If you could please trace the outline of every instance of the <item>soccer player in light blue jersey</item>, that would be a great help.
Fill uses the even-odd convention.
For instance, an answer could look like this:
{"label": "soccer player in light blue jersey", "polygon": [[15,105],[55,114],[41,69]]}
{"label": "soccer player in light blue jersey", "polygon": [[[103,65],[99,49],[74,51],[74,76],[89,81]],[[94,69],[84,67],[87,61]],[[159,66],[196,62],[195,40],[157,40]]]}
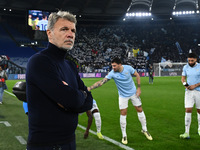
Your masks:
{"label": "soccer player in light blue jersey", "polygon": [[[118,90],[119,98],[120,119],[120,125],[122,133],[122,141],[123,145],[128,143],[126,129],[127,122],[126,121],[127,112],[128,104],[129,99],[130,99],[137,112],[139,121],[140,121],[142,127],[142,131],[148,140],[153,140],[152,136],[151,136],[147,130],[146,119],[146,117],[142,108],[142,105],[140,97],[139,97],[141,93],[140,82],[140,76],[134,68],[129,65],[122,65],[121,61],[119,58],[115,58],[111,61],[112,69],[105,78],[93,84],[92,86],[88,87],[89,91],[98,87],[99,87],[104,84],[111,79],[114,79],[115,82]],[[137,90],[132,77],[132,75],[136,76],[137,86]]]}
{"label": "soccer player in light blue jersey", "polygon": [[37,26],[38,26],[40,31],[46,31],[47,29],[48,19],[47,21],[47,16],[43,16],[42,19],[43,20],[39,20]]}
{"label": "soccer player in light blue jersey", "polygon": [[[198,127],[198,133],[200,137],[200,64],[198,63],[197,62],[197,55],[194,53],[189,53],[188,58],[188,64],[187,64],[183,67],[182,78],[181,80],[186,89],[185,92],[185,133],[180,135],[180,139],[181,138],[187,139],[190,138],[189,132],[190,130],[191,121],[192,109],[195,103],[197,111]],[[186,76],[187,78],[187,83],[186,80]]]}

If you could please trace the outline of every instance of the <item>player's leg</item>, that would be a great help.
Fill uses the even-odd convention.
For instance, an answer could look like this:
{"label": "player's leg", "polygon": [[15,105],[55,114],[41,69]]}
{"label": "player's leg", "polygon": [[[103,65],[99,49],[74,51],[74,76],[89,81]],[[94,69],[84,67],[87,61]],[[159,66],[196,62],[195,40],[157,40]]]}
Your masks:
{"label": "player's leg", "polygon": [[149,85],[151,82],[151,77],[149,73]]}
{"label": "player's leg", "polygon": [[3,95],[4,91],[3,87],[0,87],[0,104],[4,103],[2,102],[3,100]]}
{"label": "player's leg", "polygon": [[89,134],[89,130],[92,124],[93,118],[93,117],[92,113],[89,109],[86,113],[88,117],[88,122],[86,130],[84,134],[84,137],[85,139],[88,138]]}
{"label": "player's leg", "polygon": [[153,77],[154,79],[153,75],[154,74],[151,75],[152,83],[153,85]]}
{"label": "player's leg", "polygon": [[192,112],[192,108],[186,108],[185,115],[185,133],[181,134],[180,137],[180,138],[189,139],[190,137],[189,132],[190,132],[191,118]]}
{"label": "player's leg", "polygon": [[127,121],[126,123],[127,112],[127,108],[125,109],[120,109],[120,124],[122,135],[122,142],[123,144],[127,144],[128,143],[126,129]]}
{"label": "player's leg", "polygon": [[142,131],[140,132],[144,133],[144,134],[148,140],[153,140],[152,136],[151,136],[147,130],[147,126],[145,113],[144,112],[142,108],[142,106],[141,99],[135,95],[134,94],[131,98],[131,100],[134,107],[135,105],[135,108],[137,112],[138,118],[140,122],[142,127]]}
{"label": "player's leg", "polygon": [[188,139],[191,137],[189,136],[191,121],[192,109],[194,105],[193,92],[194,91],[186,91],[185,94],[185,133],[180,135],[180,138]]}
{"label": "player's leg", "polygon": [[200,137],[200,91],[196,91],[195,97],[196,101],[197,117],[198,123],[198,134]]}
{"label": "player's leg", "polygon": [[102,126],[101,122],[101,118],[100,113],[98,109],[94,109],[92,112],[93,114],[94,119],[95,117],[95,123],[97,131],[97,135],[99,139],[104,139],[103,135],[101,133],[101,124]]}
{"label": "player's leg", "polygon": [[197,109],[197,114],[198,126],[198,134],[200,137],[200,109]]}
{"label": "player's leg", "polygon": [[125,98],[119,97],[119,101],[120,115],[120,124],[122,135],[122,142],[123,144],[127,144],[128,143],[126,129],[127,122],[126,121],[127,112],[128,102],[129,98]]}

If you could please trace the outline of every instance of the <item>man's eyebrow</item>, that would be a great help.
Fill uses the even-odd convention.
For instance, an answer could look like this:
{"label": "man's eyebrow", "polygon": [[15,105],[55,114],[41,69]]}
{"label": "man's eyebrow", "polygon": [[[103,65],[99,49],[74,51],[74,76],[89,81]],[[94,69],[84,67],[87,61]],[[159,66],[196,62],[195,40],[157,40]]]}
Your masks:
{"label": "man's eyebrow", "polygon": [[[62,27],[61,26],[60,30],[65,29],[69,29],[69,27],[64,27],[66,26]],[[74,28],[72,28],[71,31],[76,32],[76,29]]]}

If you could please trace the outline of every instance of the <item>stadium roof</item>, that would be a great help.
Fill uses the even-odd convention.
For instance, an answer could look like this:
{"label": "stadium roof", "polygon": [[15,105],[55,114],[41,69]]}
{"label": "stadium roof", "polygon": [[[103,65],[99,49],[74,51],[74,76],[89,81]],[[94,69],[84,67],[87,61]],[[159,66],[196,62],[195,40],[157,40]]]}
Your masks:
{"label": "stadium roof", "polygon": [[0,9],[4,9],[4,8],[8,9],[17,10],[26,10],[33,9],[37,10],[56,11],[60,9],[63,10],[67,10],[77,15],[86,16],[85,18],[92,19],[96,20],[101,19],[109,18],[114,20],[120,17],[122,17],[128,12],[126,11],[131,12],[135,11],[140,12],[149,12],[149,10],[152,14],[165,16],[166,15],[171,15],[173,11],[173,10],[178,11],[188,11],[192,10],[194,11],[199,10],[200,0],[0,0]]}

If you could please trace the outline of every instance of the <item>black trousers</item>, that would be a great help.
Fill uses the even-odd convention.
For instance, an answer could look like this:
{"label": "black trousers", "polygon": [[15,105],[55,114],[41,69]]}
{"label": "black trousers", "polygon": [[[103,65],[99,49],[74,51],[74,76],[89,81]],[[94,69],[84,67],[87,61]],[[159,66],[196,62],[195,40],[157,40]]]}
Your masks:
{"label": "black trousers", "polygon": [[76,150],[76,144],[75,140],[67,144],[56,145],[50,146],[36,146],[38,147],[34,146],[27,146],[27,150]]}

